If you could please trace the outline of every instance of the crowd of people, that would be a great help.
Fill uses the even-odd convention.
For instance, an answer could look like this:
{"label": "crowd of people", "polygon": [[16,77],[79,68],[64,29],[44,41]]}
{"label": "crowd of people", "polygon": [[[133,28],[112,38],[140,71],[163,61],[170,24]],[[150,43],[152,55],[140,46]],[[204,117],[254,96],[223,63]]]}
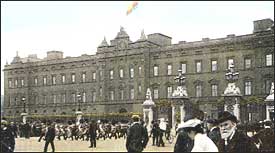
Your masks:
{"label": "crowd of people", "polygon": [[[63,140],[72,141],[90,141],[90,145],[89,148],[97,148],[96,141],[100,139],[126,139],[126,149],[130,152],[142,152],[148,144],[150,137],[152,140],[152,146],[164,147],[165,143],[164,139],[168,140],[170,136],[171,128],[168,123],[168,121],[163,118],[151,122],[150,132],[148,131],[147,126],[143,120],[142,121],[138,115],[133,115],[131,120],[127,122],[123,122],[103,120],[82,120],[78,123],[71,121],[65,123],[50,121],[43,122],[39,121],[35,121],[24,123],[26,124],[9,122],[3,118],[1,121],[1,152],[13,152],[15,148],[15,138],[20,137],[27,139],[31,137],[37,137],[37,142],[45,141],[44,152],[47,152],[49,144],[53,152],[55,150],[54,140],[59,141]],[[243,124],[240,124],[235,116],[226,111],[219,114],[218,119],[205,119],[202,113],[193,114],[185,118],[185,121],[177,125],[175,130],[177,135],[177,139],[174,148],[174,152],[202,152],[206,151],[211,152],[274,152],[274,124],[270,121],[261,122],[248,127]]]}

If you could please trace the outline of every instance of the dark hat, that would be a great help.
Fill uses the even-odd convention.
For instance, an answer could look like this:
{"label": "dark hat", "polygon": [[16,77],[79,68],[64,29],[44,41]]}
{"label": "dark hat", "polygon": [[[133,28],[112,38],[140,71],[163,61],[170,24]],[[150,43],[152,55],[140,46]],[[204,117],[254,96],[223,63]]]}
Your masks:
{"label": "dark hat", "polygon": [[215,125],[217,124],[217,120],[215,119],[208,119],[207,122],[208,123]]}
{"label": "dark hat", "polygon": [[236,123],[238,122],[236,116],[235,116],[229,112],[227,111],[225,111],[221,113],[218,115],[218,121],[217,119],[218,124],[223,122],[229,120]]}

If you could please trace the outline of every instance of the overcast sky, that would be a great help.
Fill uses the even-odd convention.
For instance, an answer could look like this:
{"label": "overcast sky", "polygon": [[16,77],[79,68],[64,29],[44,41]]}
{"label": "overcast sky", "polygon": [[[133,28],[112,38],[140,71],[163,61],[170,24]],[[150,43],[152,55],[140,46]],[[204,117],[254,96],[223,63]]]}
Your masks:
{"label": "overcast sky", "polygon": [[[110,45],[110,40],[114,39],[122,25],[132,41],[139,39],[142,29],[144,29],[145,34],[160,33],[170,36],[173,44],[183,41],[198,41],[205,37],[214,38],[222,38],[229,34],[241,35],[253,33],[253,21],[268,18],[274,19],[274,1],[239,1],[231,2],[227,1],[215,2],[186,2],[182,1],[166,2],[163,1],[159,2],[141,1],[133,12],[127,16],[126,13],[128,6],[133,2],[129,1],[115,1],[109,2],[105,1],[101,2],[88,1],[84,2],[72,1],[47,2],[43,1],[24,1],[20,2],[10,1],[11,2],[1,1],[1,71],[6,62],[10,63],[18,50],[20,57],[25,57],[31,54],[36,54],[40,58],[46,57],[46,51],[56,50],[64,52],[64,57],[69,56],[79,56],[82,54],[86,54],[90,55],[95,54],[97,47],[101,42],[105,36]],[[1,72],[1,96],[3,93],[3,72]]]}

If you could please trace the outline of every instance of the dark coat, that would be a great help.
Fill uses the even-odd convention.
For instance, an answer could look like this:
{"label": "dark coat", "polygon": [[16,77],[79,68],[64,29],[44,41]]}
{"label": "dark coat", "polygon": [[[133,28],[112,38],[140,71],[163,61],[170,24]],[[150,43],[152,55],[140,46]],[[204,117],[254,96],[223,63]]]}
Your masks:
{"label": "dark coat", "polygon": [[257,152],[258,150],[256,146],[250,137],[247,136],[243,133],[236,130],[236,131],[231,140],[228,141],[228,144],[225,150],[225,141],[222,139],[219,140],[217,145],[219,152]]}
{"label": "dark coat", "polygon": [[142,152],[144,148],[145,148],[147,144],[149,139],[148,137],[148,133],[145,127],[144,127],[140,124],[139,123],[135,123],[129,128],[126,141],[126,147],[129,153],[130,152]]}
{"label": "dark coat", "polygon": [[55,137],[56,133],[55,128],[51,127],[49,127],[46,133],[45,138],[46,141],[53,141]]}
{"label": "dark coat", "polygon": [[15,144],[15,139],[11,129],[8,127],[4,129],[1,128],[1,139],[0,152],[6,153],[7,152],[13,152]]}
{"label": "dark coat", "polygon": [[89,133],[90,137],[95,138],[96,138],[97,134],[96,132],[98,129],[98,127],[96,123],[91,123],[89,129]]}
{"label": "dark coat", "polygon": [[221,139],[220,130],[217,126],[216,128],[215,128],[211,131],[207,133],[207,135],[217,146],[218,141]]}
{"label": "dark coat", "polygon": [[177,140],[175,145],[174,148],[174,152],[177,153],[187,152],[191,152],[192,149],[194,144],[194,141],[190,139],[185,130],[183,129],[179,129],[178,134]]}
{"label": "dark coat", "polygon": [[260,143],[260,151],[263,151],[274,152],[274,129],[268,128],[266,128],[261,130],[251,138],[253,138],[254,139],[256,143]]}

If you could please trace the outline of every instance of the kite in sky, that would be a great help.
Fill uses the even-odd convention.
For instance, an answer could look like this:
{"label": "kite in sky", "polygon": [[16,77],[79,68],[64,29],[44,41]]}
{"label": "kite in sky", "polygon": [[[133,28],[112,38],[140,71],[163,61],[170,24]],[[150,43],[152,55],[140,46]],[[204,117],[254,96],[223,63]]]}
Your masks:
{"label": "kite in sky", "polygon": [[128,15],[137,7],[138,3],[139,2],[135,1],[130,5],[129,4],[126,15]]}

